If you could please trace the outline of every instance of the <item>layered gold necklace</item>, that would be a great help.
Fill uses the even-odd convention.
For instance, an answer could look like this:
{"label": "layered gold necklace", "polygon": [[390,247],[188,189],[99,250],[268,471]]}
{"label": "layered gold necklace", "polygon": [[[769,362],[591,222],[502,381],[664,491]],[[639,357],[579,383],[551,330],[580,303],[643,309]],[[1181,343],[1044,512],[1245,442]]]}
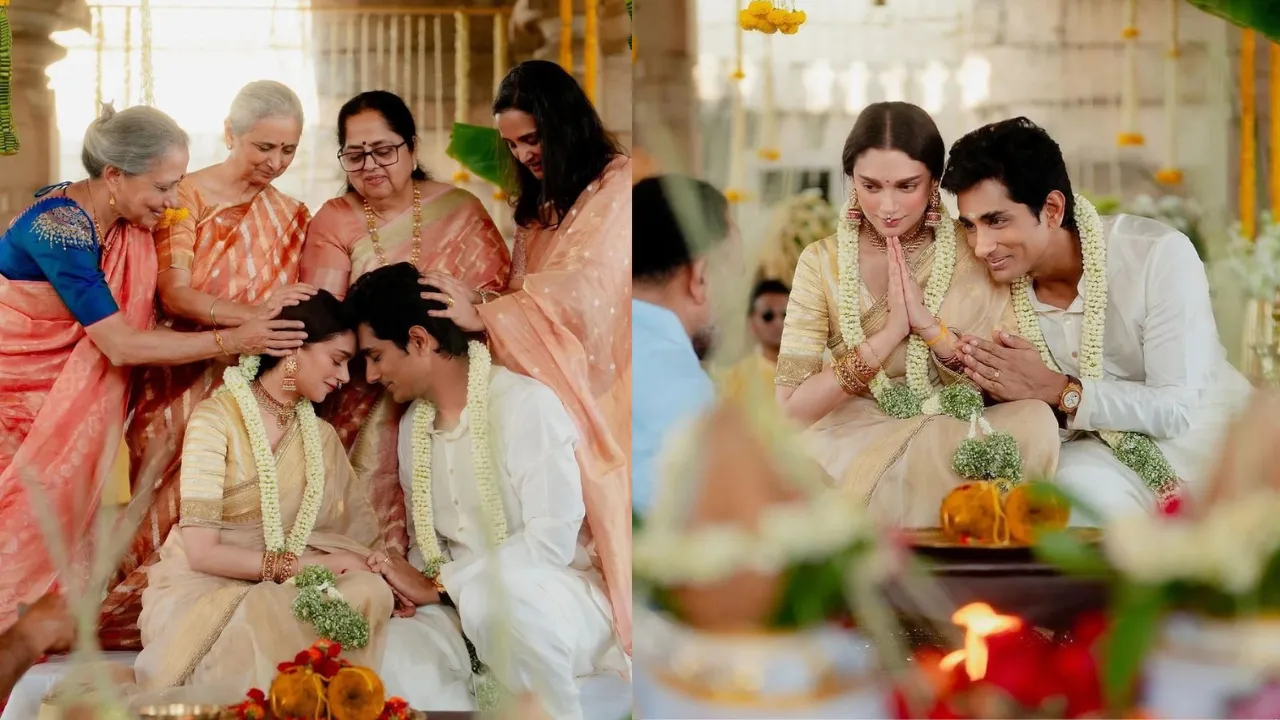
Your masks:
{"label": "layered gold necklace", "polygon": [[[413,188],[412,221],[412,243],[409,262],[417,267],[421,249],[421,222],[422,212],[421,194],[416,182]],[[378,228],[376,224],[376,214],[366,199],[362,199],[367,227],[373,248],[380,265],[386,266],[388,262],[380,242]]]}
{"label": "layered gold necklace", "polygon": [[[920,222],[911,230],[897,238],[904,252],[909,254],[926,244],[931,238],[923,216]],[[880,250],[887,250],[888,241],[886,237],[879,232],[869,220],[863,220],[868,232],[868,240],[872,246]]]}
{"label": "layered gold necklace", "polygon": [[296,416],[297,404],[287,404],[276,399],[265,389],[260,381],[255,380],[250,387],[251,392],[262,408],[269,414],[275,417],[278,427],[286,429]]}

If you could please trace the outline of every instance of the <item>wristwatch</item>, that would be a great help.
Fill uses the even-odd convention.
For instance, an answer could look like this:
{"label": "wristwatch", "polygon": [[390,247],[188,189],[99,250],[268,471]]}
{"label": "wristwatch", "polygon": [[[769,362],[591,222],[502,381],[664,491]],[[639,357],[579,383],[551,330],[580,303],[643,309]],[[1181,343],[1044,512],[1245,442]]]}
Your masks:
{"label": "wristwatch", "polygon": [[1074,416],[1081,402],[1083,388],[1078,378],[1067,375],[1068,383],[1059,396],[1058,410],[1068,416]]}

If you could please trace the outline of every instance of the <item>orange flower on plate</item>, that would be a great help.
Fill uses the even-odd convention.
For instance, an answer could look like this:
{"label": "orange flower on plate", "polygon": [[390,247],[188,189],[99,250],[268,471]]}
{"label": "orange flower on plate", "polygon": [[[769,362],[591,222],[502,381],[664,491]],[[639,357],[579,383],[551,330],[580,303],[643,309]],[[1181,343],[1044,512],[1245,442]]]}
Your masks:
{"label": "orange flower on plate", "polygon": [[325,691],[323,678],[305,667],[297,667],[278,674],[271,684],[269,697],[272,714],[277,717],[303,717],[307,718],[322,717],[325,703]]}
{"label": "orange flower on plate", "polygon": [[1059,530],[1067,526],[1071,510],[1069,501],[1053,488],[1045,483],[1027,483],[1016,487],[1006,496],[1004,508],[1010,534],[1015,541],[1028,545],[1034,542],[1038,533],[1043,530]]}
{"label": "orange flower on plate", "polygon": [[329,682],[328,697],[329,709],[333,720],[377,720],[382,715],[386,702],[385,688],[377,674],[369,668],[361,667],[342,668]]}

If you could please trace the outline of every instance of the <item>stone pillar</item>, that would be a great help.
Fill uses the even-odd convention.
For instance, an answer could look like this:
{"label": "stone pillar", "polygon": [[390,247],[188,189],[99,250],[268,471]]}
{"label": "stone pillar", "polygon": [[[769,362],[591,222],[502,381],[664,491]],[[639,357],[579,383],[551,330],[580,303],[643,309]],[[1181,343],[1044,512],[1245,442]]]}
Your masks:
{"label": "stone pillar", "polygon": [[49,0],[39,3],[13,4],[7,9],[13,36],[13,66],[11,107],[21,148],[18,154],[0,158],[0,228],[6,228],[15,216],[31,202],[33,193],[40,188],[61,180],[56,175],[59,155],[55,100],[46,73],[47,67],[65,55],[65,49],[49,39],[52,32],[73,27],[88,28],[88,12],[84,0]]}
{"label": "stone pillar", "polygon": [[690,0],[643,0],[635,4],[635,27],[637,58],[632,74],[636,152],[643,162],[663,171],[698,175],[701,166],[698,124],[698,99],[694,76],[694,64],[697,57],[694,6]]}

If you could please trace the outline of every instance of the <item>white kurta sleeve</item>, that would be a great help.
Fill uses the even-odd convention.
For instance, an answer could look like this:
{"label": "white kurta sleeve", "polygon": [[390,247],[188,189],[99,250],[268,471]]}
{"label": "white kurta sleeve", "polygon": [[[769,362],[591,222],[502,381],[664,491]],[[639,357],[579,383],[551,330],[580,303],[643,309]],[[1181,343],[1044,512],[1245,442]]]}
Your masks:
{"label": "white kurta sleeve", "polygon": [[1210,386],[1222,351],[1212,310],[1205,270],[1191,243],[1179,235],[1179,239],[1162,241],[1152,251],[1146,264],[1144,281],[1147,310],[1141,338],[1145,377],[1144,383],[1114,379],[1082,380],[1082,400],[1069,429],[1092,431],[1105,430],[1142,432],[1158,439],[1175,438],[1189,429],[1193,412]]}
{"label": "white kurta sleeve", "polygon": [[507,539],[495,549],[445,564],[439,578],[451,594],[495,565],[502,568],[568,567],[574,559],[580,530],[585,517],[579,466],[574,451],[578,435],[570,416],[553,392],[544,386],[539,386],[522,396],[504,416],[506,447],[501,448],[512,486],[521,506],[522,528],[511,531]]}

